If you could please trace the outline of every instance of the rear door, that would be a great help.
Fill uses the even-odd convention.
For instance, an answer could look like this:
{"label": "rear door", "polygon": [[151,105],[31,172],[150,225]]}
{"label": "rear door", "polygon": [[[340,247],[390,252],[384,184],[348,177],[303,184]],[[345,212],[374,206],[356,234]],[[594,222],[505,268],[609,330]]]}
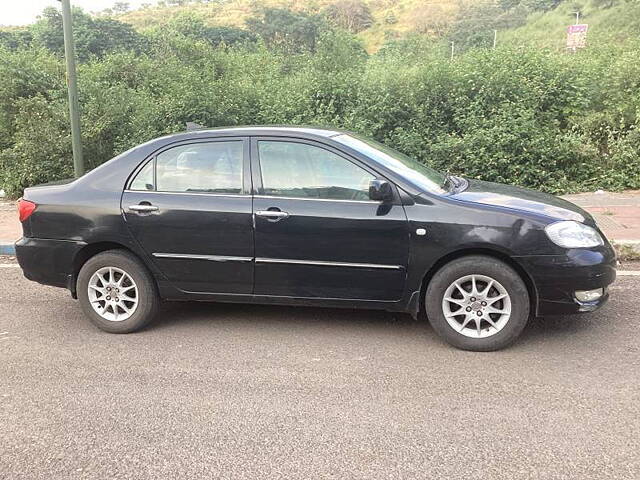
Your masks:
{"label": "rear door", "polygon": [[254,197],[255,233],[255,294],[300,297],[396,301],[403,295],[408,258],[409,237],[407,219],[402,204],[371,201],[368,195],[369,182],[376,177],[375,172],[338,151],[321,143],[302,140],[264,137],[252,139],[253,183],[259,194]]}
{"label": "rear door", "polygon": [[253,285],[253,259],[254,255],[251,186],[248,138],[227,138],[179,144],[161,151],[140,168],[123,194],[121,206],[129,229],[163,274],[179,289],[189,292],[251,294]]}

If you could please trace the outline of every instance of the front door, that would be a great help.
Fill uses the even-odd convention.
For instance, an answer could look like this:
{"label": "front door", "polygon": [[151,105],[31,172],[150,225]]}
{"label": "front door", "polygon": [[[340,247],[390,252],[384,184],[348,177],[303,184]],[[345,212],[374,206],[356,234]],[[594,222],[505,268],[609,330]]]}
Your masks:
{"label": "front door", "polygon": [[408,222],[402,205],[370,201],[368,194],[369,181],[377,177],[375,173],[332,148],[315,142],[278,138],[254,138],[252,142],[253,181],[258,194],[254,198],[255,234],[255,294],[298,297],[394,301],[401,298],[404,288],[408,256]]}
{"label": "front door", "polygon": [[248,140],[240,138],[226,138],[182,144],[166,149],[150,160],[136,174],[123,195],[121,204],[127,225],[134,236],[159,269],[175,287],[187,292],[251,294],[253,285],[253,267],[254,247],[249,167]]}

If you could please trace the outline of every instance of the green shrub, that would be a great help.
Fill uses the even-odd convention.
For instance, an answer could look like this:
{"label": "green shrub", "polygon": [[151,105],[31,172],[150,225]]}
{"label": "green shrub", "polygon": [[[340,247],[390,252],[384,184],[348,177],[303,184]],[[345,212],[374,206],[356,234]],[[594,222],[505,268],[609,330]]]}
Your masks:
{"label": "green shrub", "polygon": [[[133,146],[164,134],[181,131],[188,120],[209,126],[253,124],[309,124],[340,127],[370,135],[434,167],[475,178],[516,184],[556,193],[582,190],[640,188],[640,65],[638,41],[593,48],[571,55],[531,48],[472,49],[450,60],[442,43],[417,36],[391,43],[375,55],[367,55],[360,41],[345,31],[313,30],[313,47],[285,48],[268,40],[215,45],[203,23],[186,17],[142,34],[143,50],[114,48],[101,56],[91,55],[79,65],[80,99],[84,154],[90,169]],[[0,188],[17,197],[26,186],[71,176],[72,166],[64,70],[60,56],[34,44],[0,49],[0,181]],[[316,19],[299,17],[302,33]]]}
{"label": "green shrub", "polygon": [[18,100],[16,107],[18,112],[13,146],[0,152],[0,183],[9,197],[18,197],[23,189],[29,186],[58,179],[71,177],[73,173],[71,158],[70,139],[67,129],[68,119],[65,114],[66,104],[59,101],[52,101],[40,95]]}

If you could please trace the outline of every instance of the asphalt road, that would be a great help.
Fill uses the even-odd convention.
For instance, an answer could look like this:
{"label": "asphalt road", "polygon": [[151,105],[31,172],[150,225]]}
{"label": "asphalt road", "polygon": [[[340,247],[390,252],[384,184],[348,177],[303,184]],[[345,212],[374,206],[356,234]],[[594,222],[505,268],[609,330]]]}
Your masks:
{"label": "asphalt road", "polygon": [[548,319],[531,324],[518,344],[506,351],[481,354],[454,350],[437,339],[429,326],[402,315],[379,312],[210,304],[169,304],[155,324],[139,334],[121,335],[104,334],[86,322],[76,302],[65,291],[24,281],[19,268],[0,268],[0,478],[54,479],[61,478],[306,478],[357,478],[640,479],[640,324],[637,312],[640,277],[621,277],[612,289],[613,299],[599,312],[578,317]]}

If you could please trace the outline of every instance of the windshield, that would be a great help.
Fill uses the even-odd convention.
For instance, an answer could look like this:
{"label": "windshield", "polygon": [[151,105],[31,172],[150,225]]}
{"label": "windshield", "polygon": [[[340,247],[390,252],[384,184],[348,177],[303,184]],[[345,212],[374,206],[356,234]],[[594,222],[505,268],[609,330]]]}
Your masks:
{"label": "windshield", "polygon": [[441,194],[446,192],[442,185],[445,183],[445,175],[393,149],[375,141],[362,137],[351,134],[341,134],[331,138],[341,143],[352,148],[405,178],[419,188],[435,193]]}

